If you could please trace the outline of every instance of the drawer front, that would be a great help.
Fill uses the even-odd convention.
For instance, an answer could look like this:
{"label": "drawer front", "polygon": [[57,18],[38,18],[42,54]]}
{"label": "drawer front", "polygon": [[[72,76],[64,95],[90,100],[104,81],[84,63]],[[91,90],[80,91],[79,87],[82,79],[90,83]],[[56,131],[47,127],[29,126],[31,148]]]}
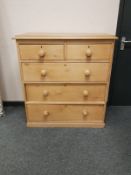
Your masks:
{"label": "drawer front", "polygon": [[32,59],[41,60],[63,60],[64,58],[64,46],[62,45],[19,45],[20,57],[22,59],[29,59],[34,60]]}
{"label": "drawer front", "polygon": [[110,44],[94,44],[88,45],[80,44],[82,45],[78,44],[71,44],[67,45],[67,59],[71,59],[75,60],[79,59],[88,60],[109,60],[112,52],[112,45]]}
{"label": "drawer front", "polygon": [[27,101],[71,101],[80,101],[84,102],[89,101],[105,101],[105,99],[106,85],[86,85],[80,84],[82,85],[77,84],[73,85],[65,84],[55,84],[47,85],[49,84],[41,85],[43,84],[28,85],[27,83],[26,88],[26,93]]}
{"label": "drawer front", "polygon": [[42,81],[46,82],[51,81],[75,81],[73,82],[82,81],[86,82],[91,81],[89,82],[98,81],[106,82],[108,78],[109,63],[65,63],[67,64],[61,63],[22,63],[23,77],[25,82],[26,81]]}
{"label": "drawer front", "polygon": [[82,122],[97,121],[103,121],[104,113],[104,107],[101,105],[37,105],[39,104],[31,105],[28,104],[27,107],[28,121],[31,122],[51,122],[55,121],[59,122],[66,121],[75,121]]}

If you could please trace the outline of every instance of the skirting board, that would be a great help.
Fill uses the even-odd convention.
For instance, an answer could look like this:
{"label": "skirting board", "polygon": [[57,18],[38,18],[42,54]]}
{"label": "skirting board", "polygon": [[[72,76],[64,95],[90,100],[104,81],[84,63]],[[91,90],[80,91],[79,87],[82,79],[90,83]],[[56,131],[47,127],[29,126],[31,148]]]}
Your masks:
{"label": "skirting board", "polygon": [[3,106],[24,106],[24,101],[3,101]]}

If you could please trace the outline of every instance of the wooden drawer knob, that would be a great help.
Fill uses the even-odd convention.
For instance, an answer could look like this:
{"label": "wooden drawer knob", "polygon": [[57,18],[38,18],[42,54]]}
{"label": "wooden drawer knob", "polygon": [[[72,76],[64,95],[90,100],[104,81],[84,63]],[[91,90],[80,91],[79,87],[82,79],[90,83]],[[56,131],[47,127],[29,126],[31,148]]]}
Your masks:
{"label": "wooden drawer knob", "polygon": [[45,70],[41,70],[41,76],[45,77],[47,75],[47,71]]}
{"label": "wooden drawer knob", "polygon": [[38,52],[38,54],[40,58],[45,56],[45,51],[43,49],[39,49],[41,50]]}
{"label": "wooden drawer knob", "polygon": [[92,56],[92,52],[90,48],[89,47],[86,51],[86,55],[87,57],[91,57]]}
{"label": "wooden drawer knob", "polygon": [[85,70],[85,76],[88,77],[90,76],[90,70],[86,69],[88,70]]}
{"label": "wooden drawer knob", "polygon": [[48,111],[44,111],[43,113],[44,117],[45,117],[49,116],[49,112]]}
{"label": "wooden drawer knob", "polygon": [[83,117],[87,117],[88,116],[88,112],[85,110],[83,110],[82,115],[83,113]]}
{"label": "wooden drawer knob", "polygon": [[89,92],[86,90],[84,90],[83,93],[84,97],[88,97]]}
{"label": "wooden drawer knob", "polygon": [[49,93],[47,92],[49,91],[45,90],[43,92],[43,96],[46,97],[47,97]]}

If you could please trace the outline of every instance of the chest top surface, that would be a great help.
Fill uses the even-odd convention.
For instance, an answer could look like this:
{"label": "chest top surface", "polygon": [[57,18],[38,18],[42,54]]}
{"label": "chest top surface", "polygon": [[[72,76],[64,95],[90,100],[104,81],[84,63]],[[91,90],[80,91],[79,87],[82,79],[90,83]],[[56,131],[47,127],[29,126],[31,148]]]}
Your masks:
{"label": "chest top surface", "polygon": [[88,39],[97,40],[95,39],[100,39],[104,40],[109,39],[114,40],[118,38],[114,35],[109,34],[105,34],[101,33],[102,34],[97,33],[99,34],[95,33],[26,33],[24,34],[15,35],[14,39],[18,40],[21,39],[19,40],[26,39],[86,39],[84,40]]}

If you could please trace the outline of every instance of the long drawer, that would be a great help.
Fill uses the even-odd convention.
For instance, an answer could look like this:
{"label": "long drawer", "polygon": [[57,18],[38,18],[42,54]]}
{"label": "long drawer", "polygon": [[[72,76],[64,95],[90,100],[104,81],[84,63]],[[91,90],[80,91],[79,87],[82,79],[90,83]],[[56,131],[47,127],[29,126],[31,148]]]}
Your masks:
{"label": "long drawer", "polygon": [[64,121],[87,122],[103,121],[104,113],[104,107],[101,105],[40,105],[36,104],[30,105],[28,103],[27,108],[27,114],[28,122],[50,122],[54,121],[60,122]]}
{"label": "long drawer", "polygon": [[95,81],[100,82],[98,81],[106,82],[108,79],[109,67],[109,63],[22,63],[22,65],[23,77],[24,81],[42,81],[46,82],[51,81],[69,81],[76,82],[78,81],[83,82],[81,81],[87,82],[91,82]]}
{"label": "long drawer", "polygon": [[27,101],[45,101],[43,102],[50,101],[76,101],[76,102],[80,101],[84,102],[89,101],[105,101],[105,99],[106,85],[100,85],[74,84],[26,84],[26,95]]}

